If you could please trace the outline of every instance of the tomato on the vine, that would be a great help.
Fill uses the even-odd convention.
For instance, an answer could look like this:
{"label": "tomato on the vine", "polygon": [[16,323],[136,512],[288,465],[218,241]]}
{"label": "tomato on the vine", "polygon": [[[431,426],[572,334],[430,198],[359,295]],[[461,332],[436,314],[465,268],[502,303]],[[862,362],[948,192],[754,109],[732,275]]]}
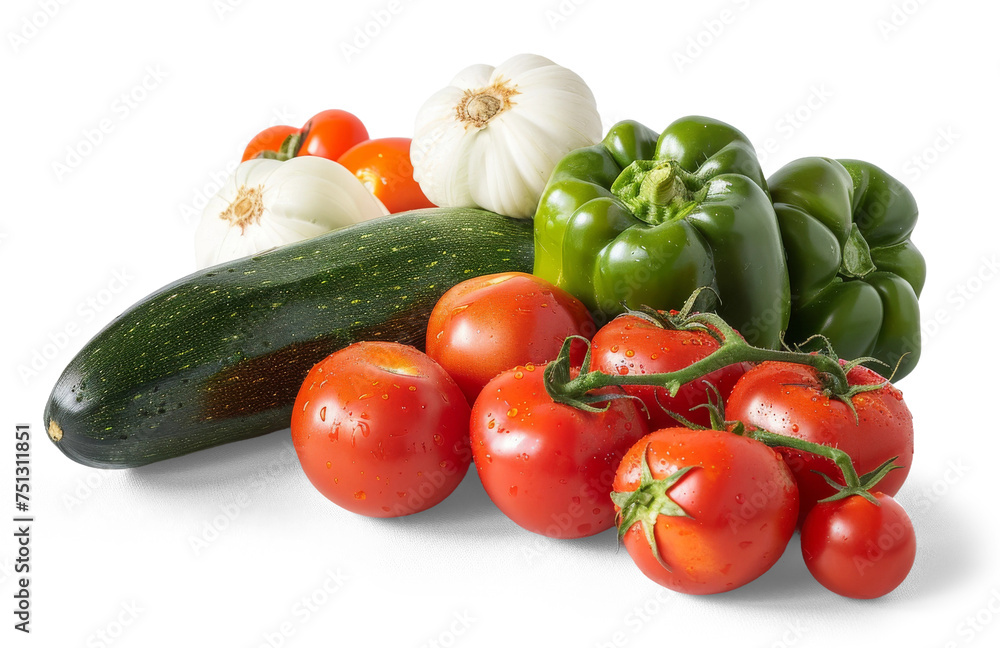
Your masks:
{"label": "tomato on the vine", "polygon": [[[899,391],[878,374],[862,366],[853,367],[846,375],[851,386],[870,386],[885,384],[881,388],[856,394],[849,398],[857,414],[845,403],[829,393],[822,377],[816,369],[805,365],[781,362],[765,362],[747,372],[737,383],[726,405],[727,418],[776,433],[839,448],[849,455],[856,471],[862,475],[873,470],[890,458],[897,457],[896,464],[900,466],[879,482],[879,490],[889,495],[897,493],[909,473],[913,452],[913,428],[912,417]],[[841,479],[841,472],[830,459],[782,447],[780,451],[795,476],[800,492],[800,523],[818,500],[831,496],[836,492],[816,470],[835,480]]]}
{"label": "tomato on the vine", "polygon": [[471,462],[468,430],[470,409],[461,391],[443,369],[415,348],[391,342],[359,342],[332,354],[311,369],[297,396],[291,418],[291,435],[300,463],[311,483],[327,498],[349,511],[375,517],[394,517],[426,510],[446,498],[462,480]]}
{"label": "tomato on the vine", "polygon": [[[617,317],[600,329],[592,340],[592,359],[593,369],[617,375],[664,373],[682,369],[708,356],[720,346],[718,340],[704,329],[677,329],[656,321],[653,317],[641,314],[625,314]],[[639,398],[644,404],[649,417],[650,430],[680,425],[667,411],[676,413],[694,423],[706,427],[710,426],[710,415],[708,409],[696,406],[709,403],[707,382],[715,386],[724,400],[728,397],[737,381],[750,367],[749,363],[738,363],[716,370],[695,381],[683,385],[673,398],[666,389],[652,386],[624,386],[626,392]],[[661,312],[660,317],[668,318],[670,314]]]}
{"label": "tomato on the vine", "polygon": [[[429,319],[426,338],[426,352],[447,370],[467,395],[470,403],[474,401],[486,383],[503,371],[518,365],[530,363],[540,364],[556,358],[566,337],[576,335],[589,338],[593,336],[595,328],[592,318],[583,303],[565,291],[534,275],[516,272],[507,272],[478,277],[459,283],[444,294],[433,309]],[[581,360],[586,348],[582,345],[573,345]]]}
{"label": "tomato on the vine", "polygon": [[361,120],[351,113],[343,110],[333,109],[316,113],[301,129],[301,141],[295,156],[304,156],[309,155],[322,157],[336,161],[350,148],[369,139],[368,132]]}
{"label": "tomato on the vine", "polygon": [[366,140],[355,145],[336,160],[354,174],[392,214],[414,209],[434,207],[433,203],[428,200],[413,177],[413,169],[409,156],[411,142],[410,138],[382,138]]}
{"label": "tomato on the vine", "polygon": [[904,581],[914,562],[916,551],[915,533],[911,521],[902,507],[891,497],[883,493],[875,493],[876,505],[858,494],[837,500],[817,504],[807,515],[801,530],[801,550],[810,573],[826,588],[845,597],[864,599],[876,598],[891,592]]}
{"label": "tomato on the vine", "polygon": [[291,126],[281,125],[277,125],[265,129],[256,135],[248,144],[243,154],[241,162],[256,158],[265,151],[276,152],[280,149],[287,137],[291,135],[299,132],[299,129]]}
{"label": "tomato on the vine", "polygon": [[633,561],[649,578],[672,590],[694,594],[709,594],[733,590],[759,577],[779,559],[795,530],[798,507],[798,492],[792,475],[776,451],[759,442],[727,431],[673,427],[652,432],[633,445],[622,460],[613,484],[615,507],[620,510],[619,533]]}
{"label": "tomato on the vine", "polygon": [[[647,432],[644,417],[630,399],[611,400],[604,411],[586,411],[554,402],[547,394],[543,381],[544,367],[529,364],[504,371],[485,387],[473,406],[470,427],[473,456],[483,485],[490,498],[505,515],[527,530],[554,538],[575,538],[593,535],[614,526],[615,508],[609,495],[617,464],[628,448]],[[602,393],[622,393],[612,388]]]}

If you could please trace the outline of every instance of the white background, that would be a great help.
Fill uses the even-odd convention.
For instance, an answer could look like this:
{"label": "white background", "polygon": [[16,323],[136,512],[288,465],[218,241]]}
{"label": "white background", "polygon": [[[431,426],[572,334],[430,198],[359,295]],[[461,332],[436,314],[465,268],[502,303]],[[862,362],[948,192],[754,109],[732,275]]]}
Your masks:
{"label": "white background", "polygon": [[[1000,633],[1000,567],[994,461],[997,456],[994,325],[984,318],[997,315],[996,91],[998,70],[997,3],[916,0],[639,2],[593,0],[472,2],[359,0],[355,2],[212,0],[162,2],[5,0],[0,18],[2,94],[0,272],[3,283],[0,511],[13,516],[13,427],[19,421],[33,424],[33,632],[29,637],[12,631],[14,541],[9,531],[0,539],[0,616],[4,646],[511,645],[515,642],[558,646],[665,645],[815,646],[840,645],[995,646]],[[916,566],[903,586],[881,601],[842,600],[810,580],[794,538],[781,562],[757,582],[729,594],[695,598],[664,591],[640,574],[609,533],[578,541],[550,541],[518,529],[490,503],[473,473],[447,501],[429,512],[398,520],[370,520],[341,511],[313,490],[298,468],[287,431],[134,470],[101,471],[74,464],[51,446],[40,425],[44,402],[55,379],[77,350],[117,313],[156,288],[194,270],[192,236],[199,207],[257,130],[275,123],[300,124],[318,110],[339,106],[361,115],[373,136],[409,136],[420,103],[466,64],[498,63],[523,50],[545,55],[581,74],[593,88],[606,126],[631,117],[658,129],[684,114],[708,114],[739,126],[757,146],[768,174],[800,155],[856,157],[876,162],[911,186],[922,212],[914,239],[929,261],[924,296],[924,355],[915,373],[900,383],[916,420],[916,455],[910,478],[898,498],[914,518],[919,544]],[[103,122],[111,131],[90,147],[85,134]],[[142,97],[130,107],[120,96]]]}

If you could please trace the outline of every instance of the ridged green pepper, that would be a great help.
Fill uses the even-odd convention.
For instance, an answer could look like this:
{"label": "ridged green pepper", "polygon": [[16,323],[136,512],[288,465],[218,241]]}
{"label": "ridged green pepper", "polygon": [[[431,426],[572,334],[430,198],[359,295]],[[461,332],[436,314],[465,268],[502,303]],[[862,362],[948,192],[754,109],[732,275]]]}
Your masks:
{"label": "ridged green pepper", "polygon": [[600,144],[570,152],[555,168],[542,195],[535,217],[535,273],[581,298],[600,324],[628,308],[677,309],[698,287],[709,286],[714,290],[701,292],[697,309],[714,309],[755,345],[776,348],[789,319],[789,284],[778,227],[765,180],[752,145],[740,131],[724,123],[704,117],[687,117],[673,122],[661,135],[632,120],[614,125]]}
{"label": "ridged green pepper", "polygon": [[799,344],[817,333],[826,337],[841,358],[871,356],[889,365],[872,367],[889,376],[899,363],[894,379],[902,378],[916,365],[920,352],[920,324],[918,300],[926,275],[925,260],[909,239],[917,220],[917,206],[911,193],[898,181],[879,168],[867,162],[810,157],[793,161],[776,172],[768,181],[785,248],[792,291],[792,314],[785,341]]}

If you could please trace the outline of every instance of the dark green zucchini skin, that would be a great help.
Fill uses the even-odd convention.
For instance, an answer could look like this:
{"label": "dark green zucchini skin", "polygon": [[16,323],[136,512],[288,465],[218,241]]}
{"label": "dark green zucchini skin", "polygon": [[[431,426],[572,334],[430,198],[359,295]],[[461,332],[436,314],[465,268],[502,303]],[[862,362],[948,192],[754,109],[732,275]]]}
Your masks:
{"label": "dark green zucchini skin", "polygon": [[532,224],[475,209],[427,209],[380,218],[255,256],[207,268],[166,286],[133,305],[87,343],[59,377],[44,411],[44,426],[57,447],[70,458],[85,465],[104,468],[135,467],[287,428],[296,394],[310,368],[329,354],[359,340],[388,340],[423,347],[427,319],[438,298],[450,287],[470,277],[504,271],[531,272],[533,261]]}

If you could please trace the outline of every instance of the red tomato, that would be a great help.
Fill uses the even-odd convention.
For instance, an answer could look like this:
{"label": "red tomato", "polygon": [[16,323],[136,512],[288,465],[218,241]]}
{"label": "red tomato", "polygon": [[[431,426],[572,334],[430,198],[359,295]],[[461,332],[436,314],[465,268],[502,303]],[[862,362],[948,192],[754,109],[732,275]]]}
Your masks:
{"label": "red tomato", "polygon": [[250,141],[245,150],[241,161],[246,161],[255,158],[264,151],[278,151],[285,140],[289,135],[299,132],[299,129],[291,126],[280,125],[270,127],[260,132]]}
{"label": "red tomato", "polygon": [[845,597],[867,599],[883,596],[898,587],[906,577],[914,562],[916,551],[915,533],[911,521],[902,507],[888,495],[875,493],[878,506],[858,495],[816,505],[807,516],[801,531],[801,546],[806,565],[814,577],[826,588]]}
{"label": "red tomato", "polygon": [[677,515],[658,514],[653,530],[657,551],[663,563],[657,559],[645,534],[644,522],[637,520],[625,531],[623,542],[634,562],[649,578],[672,590],[693,594],[709,594],[732,590],[756,579],[779,559],[795,530],[798,502],[797,488],[790,472],[777,453],[760,442],[725,431],[675,428],[656,431],[639,440],[623,458],[613,484],[615,493],[635,491],[641,487],[653,494],[658,484],[642,485],[642,462],[645,457],[653,480],[662,480],[687,467],[694,467],[681,476],[665,493],[684,513]]}
{"label": "red tomato", "polygon": [[354,145],[369,139],[368,133],[362,122],[353,114],[343,110],[334,109],[320,112],[311,118],[301,129],[302,137],[297,156],[309,155],[322,157],[335,161]]}
{"label": "red tomato", "polygon": [[355,145],[340,157],[337,161],[349,170],[383,203],[390,213],[397,213],[413,209],[434,207],[433,203],[428,200],[413,177],[413,169],[409,156],[411,142],[410,138],[383,138],[367,140]]}
{"label": "red tomato", "polygon": [[[619,375],[661,373],[680,370],[708,356],[719,347],[719,342],[706,331],[671,330],[643,317],[625,314],[616,318],[600,329],[594,337],[592,345],[592,368],[606,373]],[[680,425],[664,408],[674,412],[699,425],[710,427],[710,413],[706,408],[691,409],[697,405],[708,403],[706,380],[718,388],[725,402],[737,381],[752,365],[746,363],[731,365],[711,373],[700,379],[682,386],[675,397],[671,398],[666,389],[649,386],[626,386],[624,391],[641,399],[647,409],[650,430]]]}
{"label": "red tomato", "polygon": [[[839,448],[849,455],[858,474],[866,474],[896,455],[901,468],[892,471],[878,483],[879,490],[891,495],[897,493],[909,473],[913,452],[913,430],[912,417],[899,390],[889,384],[875,391],[859,393],[851,399],[857,412],[858,420],[846,404],[828,395],[822,380],[815,368],[793,363],[765,362],[746,373],[735,386],[726,406],[726,417],[776,433]],[[817,501],[833,495],[835,491],[815,470],[821,471],[836,481],[842,482],[841,472],[831,460],[805,452],[780,447],[781,453],[794,474],[800,490],[800,523]],[[847,373],[850,385],[873,385],[885,382],[885,378],[871,370],[859,366]]]}
{"label": "red tomato", "polygon": [[647,431],[642,415],[630,399],[613,400],[605,412],[589,412],[553,402],[543,386],[543,367],[529,364],[504,371],[486,386],[473,406],[470,426],[473,455],[483,486],[491,499],[505,515],[527,530],[554,538],[573,538],[593,535],[613,526],[615,513],[609,494],[617,463],[629,447]]}
{"label": "red tomato", "polygon": [[541,278],[525,273],[509,272],[477,277],[460,283],[446,292],[434,307],[429,319],[426,342],[427,353],[447,370],[466,394],[470,403],[474,401],[484,386],[502,371],[529,363],[539,364],[556,359],[565,337],[578,334],[589,339],[595,332],[594,322],[584,304],[568,293]]}
{"label": "red tomato", "polygon": [[360,342],[334,353],[312,368],[297,395],[291,419],[292,440],[303,469],[312,484],[328,499],[353,512],[376,517],[394,517],[422,511],[439,503],[453,491],[465,474],[471,461],[468,432],[469,407],[459,388],[441,367],[415,348],[388,342]]}

